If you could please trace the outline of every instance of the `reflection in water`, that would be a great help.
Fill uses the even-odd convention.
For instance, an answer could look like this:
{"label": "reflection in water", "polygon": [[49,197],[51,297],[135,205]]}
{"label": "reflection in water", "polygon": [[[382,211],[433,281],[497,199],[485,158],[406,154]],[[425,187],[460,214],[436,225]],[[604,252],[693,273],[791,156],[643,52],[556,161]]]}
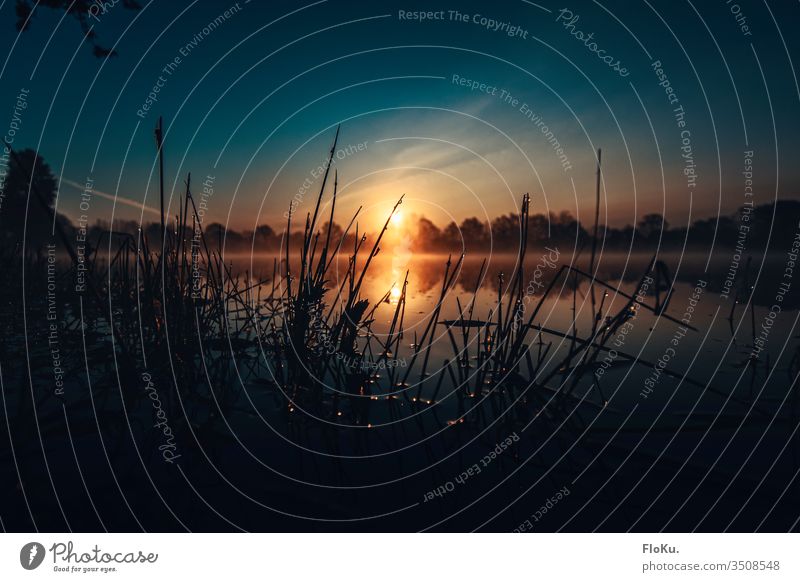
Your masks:
{"label": "reflection in water", "polygon": [[[628,339],[629,348],[641,360],[657,360],[665,343],[669,343],[686,301],[699,278],[707,282],[705,294],[697,309],[694,324],[702,333],[695,333],[683,341],[669,367],[680,372],[691,368],[697,383],[717,369],[722,376],[749,364],[756,322],[762,319],[773,299],[782,271],[784,256],[765,257],[759,274],[754,266],[745,280],[759,283],[740,290],[739,303],[745,304],[752,299],[749,311],[720,296],[727,267],[728,256],[713,257],[706,271],[707,256],[696,254],[679,255],[667,254],[661,257],[668,277],[674,277],[675,283],[662,319],[643,311]],[[439,299],[448,256],[415,254],[401,237],[396,237],[388,252],[383,252],[376,257],[364,280],[363,297],[388,297],[385,305],[377,306],[370,331],[378,339],[385,338],[399,301],[403,298],[403,329],[408,338],[421,334],[438,308],[440,320],[459,320],[468,304],[475,319],[490,322],[498,318],[498,300],[509,295],[516,257],[507,255],[489,256],[484,269],[484,260],[465,258],[452,286],[440,304]],[[595,315],[590,299],[588,279],[562,275],[540,307],[535,324],[565,335],[551,344],[550,358],[555,362],[571,349],[571,335],[584,335],[592,328]],[[652,257],[642,255],[604,254],[597,262],[597,279],[609,285],[601,297],[603,310],[610,314],[621,308],[636,291],[636,286]],[[535,269],[536,265],[548,264],[547,251],[533,252],[526,257],[526,272],[541,278],[535,285],[526,285],[524,300],[517,311],[521,319],[527,318],[532,307],[559,271],[555,268]],[[236,268],[253,270],[267,280],[271,279],[273,257],[259,255],[254,257],[230,256]],[[445,328],[436,328],[428,357],[437,362],[453,357],[453,340]],[[347,269],[346,260],[340,260],[328,283],[333,289],[348,284],[342,278]],[[665,305],[667,294],[653,284],[646,292],[649,302],[659,308]],[[560,261],[587,272],[589,259],[561,253]],[[783,317],[776,323],[775,335],[790,336],[790,318]],[[783,308],[786,313],[798,306],[798,294],[793,291],[786,295]],[[619,368],[628,382],[640,372],[636,369]],[[794,349],[782,352],[784,366],[789,367]],[[752,369],[749,382],[754,383],[757,370]],[[704,356],[698,363],[693,357],[699,352]],[[474,338],[489,343],[492,337]],[[762,264],[760,257],[753,265]],[[615,292],[617,288],[628,296]],[[658,302],[653,294],[658,290]]]}
{"label": "reflection in water", "polygon": [[[431,292],[441,286],[447,255],[413,253],[407,239],[400,239],[386,252],[380,253],[374,260],[365,280],[365,297],[384,296],[395,284],[399,290],[390,292],[393,299],[398,297],[407,270],[409,299],[431,298]],[[658,259],[664,263],[675,281],[692,284],[702,277],[709,282],[709,292],[719,293],[723,288],[729,266],[729,252],[725,250],[709,258],[706,254],[696,253],[679,254],[669,253],[658,255]],[[752,302],[757,306],[770,306],[774,296],[774,287],[782,277],[785,258],[782,254],[772,253],[765,256],[754,256],[748,267],[743,266],[740,278],[749,280],[748,290],[753,292]],[[596,267],[596,278],[612,285],[616,283],[636,283],[652,258],[650,254],[635,254],[607,253],[599,257]],[[497,293],[500,289],[500,274],[508,285],[516,266],[516,255],[496,254],[487,259],[487,268],[480,288]],[[266,281],[271,281],[275,256],[270,254],[252,256],[234,255],[225,256],[239,269],[249,269]],[[479,275],[484,259],[467,255],[456,282],[459,292],[471,292]],[[585,256],[560,253],[560,262],[588,271],[589,259]],[[553,253],[544,250],[534,251],[528,252],[525,267],[532,277],[537,261]],[[784,306],[795,309],[800,303],[800,295],[795,292],[788,294]],[[348,260],[341,256],[333,273],[344,274]],[[557,269],[545,269],[543,281],[545,287],[556,273]],[[581,286],[588,286],[587,280],[579,280]],[[335,279],[330,283],[340,285],[343,281]],[[571,300],[571,296],[561,294],[561,298]]]}
{"label": "reflection in water", "polygon": [[[698,278],[709,282],[690,320],[699,332],[687,332],[675,347],[670,343],[680,325],[643,308],[632,309],[625,294],[634,295],[650,256],[603,255],[598,264],[598,277],[610,285],[597,295],[597,310],[609,318],[620,312],[624,327],[616,326],[614,334],[591,358],[580,349],[592,340],[593,325],[602,331],[607,321],[598,322],[586,278],[560,275],[548,296],[538,305],[559,268],[540,268],[541,282],[521,281],[526,294],[511,314],[497,303],[513,292],[514,258],[499,254],[484,260],[469,258],[460,263],[452,287],[445,286],[447,256],[412,254],[401,240],[388,241],[365,277],[362,297],[389,299],[368,307],[372,325],[356,339],[356,350],[327,359],[347,372],[334,377],[314,351],[304,354],[299,367],[329,374],[322,381],[309,375],[306,385],[275,382],[294,350],[277,359],[265,344],[231,336],[245,304],[263,302],[264,312],[285,308],[285,296],[271,291],[285,284],[280,256],[226,256],[232,274],[250,272],[263,289],[249,300],[231,304],[225,337],[203,338],[203,357],[192,360],[187,349],[173,341],[174,369],[187,375],[178,394],[163,373],[157,386],[181,440],[183,466],[190,470],[210,461],[251,495],[299,515],[313,511],[330,518],[379,513],[399,507],[417,507],[423,496],[483,457],[512,434],[521,440],[440,506],[420,505],[420,513],[455,512],[513,473],[508,492],[498,497],[501,507],[539,480],[551,477],[560,485],[583,475],[571,498],[593,500],[593,484],[609,477],[604,462],[629,486],[656,465],[651,460],[669,448],[652,474],[660,487],[673,477],[687,457],[703,478],[731,439],[746,443],[735,450],[749,452],[752,442],[776,451],[791,443],[790,431],[797,423],[797,392],[788,389],[800,363],[792,325],[797,294],[786,295],[783,315],[775,323],[762,358],[753,359],[754,337],[780,278],[781,256],[748,276],[756,282],[755,308],[734,310],[718,295],[726,270],[726,258],[714,259],[706,273],[704,256],[662,257],[676,283],[664,315],[681,319]],[[93,387],[112,403],[101,418],[115,419],[113,395],[122,394],[107,366],[107,351],[92,354]],[[523,323],[535,315],[517,366],[505,366],[498,344],[514,349],[514,325],[504,340],[502,331],[516,311]],[[326,274],[326,302],[335,302],[338,290],[349,286],[347,260],[338,260]],[[770,471],[788,479],[797,466],[791,462],[768,466],[774,456],[755,455],[748,466],[755,476]],[[148,401],[125,404],[135,427],[150,427],[153,407]],[[92,406],[80,402],[69,422],[96,430]],[[416,514],[401,514],[386,528],[411,529],[423,522]],[[219,510],[246,519],[249,512],[237,497]],[[530,252],[525,262],[527,277],[533,278],[543,253]],[[105,435],[126,444],[131,436],[111,422]],[[307,321],[317,346],[326,349],[326,330]],[[589,260],[562,253],[559,260],[587,271]],[[675,348],[657,381],[649,381],[668,347]],[[142,395],[135,374],[123,393]],[[121,464],[138,458],[120,444]],[[97,330],[79,331],[100,347]],[[199,344],[198,336],[186,332],[187,345]],[[373,343],[366,362],[360,357],[370,339]],[[549,496],[550,482],[533,496]],[[402,333],[397,333],[397,311],[402,312]],[[310,342],[291,344],[291,348],[316,347]],[[482,503],[476,511],[501,509]],[[60,421],[64,413],[59,406],[52,415]],[[163,475],[164,482],[173,483],[174,472]],[[76,386],[67,392],[76,397],[83,392]],[[215,482],[204,493],[213,498]],[[153,437],[147,430],[136,441]]]}

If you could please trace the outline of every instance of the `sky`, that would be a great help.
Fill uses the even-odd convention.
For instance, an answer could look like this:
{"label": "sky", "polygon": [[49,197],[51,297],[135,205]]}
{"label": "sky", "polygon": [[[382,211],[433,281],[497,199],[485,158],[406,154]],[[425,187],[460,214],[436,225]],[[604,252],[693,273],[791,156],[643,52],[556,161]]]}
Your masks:
{"label": "sky", "polygon": [[[178,2],[140,0],[141,10],[126,10],[120,0],[90,20],[97,42],[116,51],[116,57],[96,58],[76,19],[45,7],[36,9],[25,33],[17,32],[13,0],[0,0],[5,60],[0,71],[0,133],[10,125],[20,91],[28,91],[13,147],[37,149],[60,179],[58,210],[75,220],[83,212],[90,221],[120,219],[157,221],[158,181],[154,128],[159,116],[164,116],[166,180],[173,215],[189,172],[196,198],[208,183],[207,218],[244,231],[266,222],[278,230],[293,199],[298,217],[313,209],[325,161],[338,125],[341,129],[334,166],[339,176],[338,222],[343,223],[361,205],[365,229],[375,229],[401,194],[405,215],[426,216],[441,225],[475,215],[483,220],[515,211],[525,191],[532,195],[532,212],[569,211],[587,224],[593,220],[597,150],[602,148],[602,222],[621,227],[650,212],[662,213],[673,226],[737,210],[745,201],[745,158],[752,160],[753,199],[757,203],[800,196],[800,171],[797,163],[800,95],[792,64],[800,62],[797,37],[790,26],[800,15],[798,3],[749,1],[533,2],[513,0],[490,2],[310,2],[202,0]],[[95,191],[87,211],[80,208],[81,191],[89,178]]]}

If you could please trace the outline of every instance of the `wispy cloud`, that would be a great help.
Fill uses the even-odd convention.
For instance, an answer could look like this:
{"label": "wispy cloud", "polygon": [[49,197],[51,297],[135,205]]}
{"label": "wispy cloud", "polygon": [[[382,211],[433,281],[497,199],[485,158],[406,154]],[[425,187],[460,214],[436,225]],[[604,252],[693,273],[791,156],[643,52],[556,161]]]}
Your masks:
{"label": "wispy cloud", "polygon": [[[116,203],[128,206],[160,216],[160,211],[159,211],[130,198],[115,195],[95,189],[93,189],[92,194]],[[82,192],[85,187],[85,185],[66,178],[62,177],[61,182],[70,186]]]}

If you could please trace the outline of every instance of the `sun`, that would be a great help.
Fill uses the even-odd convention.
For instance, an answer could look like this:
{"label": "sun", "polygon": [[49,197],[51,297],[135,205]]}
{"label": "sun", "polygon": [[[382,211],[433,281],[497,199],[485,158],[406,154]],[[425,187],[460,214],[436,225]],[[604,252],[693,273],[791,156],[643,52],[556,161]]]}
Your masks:
{"label": "sun", "polygon": [[402,211],[397,211],[392,215],[391,219],[391,223],[396,226],[400,226],[403,222],[404,218]]}

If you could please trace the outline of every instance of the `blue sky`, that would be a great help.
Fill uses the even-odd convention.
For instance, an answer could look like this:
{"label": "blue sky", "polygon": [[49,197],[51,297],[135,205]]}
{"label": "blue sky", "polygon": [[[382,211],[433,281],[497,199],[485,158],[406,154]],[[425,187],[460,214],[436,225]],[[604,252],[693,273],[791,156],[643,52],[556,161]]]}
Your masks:
{"label": "blue sky", "polygon": [[[336,163],[342,192],[340,222],[359,205],[366,206],[365,220],[371,228],[399,195],[406,193],[405,210],[443,223],[474,215],[487,218],[513,211],[523,192],[532,193],[534,212],[568,210],[589,221],[594,198],[595,149],[603,148],[604,219],[615,226],[633,222],[645,212],[664,212],[672,224],[732,211],[742,203],[744,150],[753,150],[756,202],[798,197],[798,90],[789,59],[798,60],[797,40],[788,23],[797,22],[799,6],[788,2],[613,2],[531,3],[520,0],[491,2],[241,2],[213,30],[204,28],[237,3],[224,0],[187,2],[143,1],[140,12],[113,5],[94,25],[100,44],[116,47],[117,57],[95,58],[77,22],[59,12],[38,8],[27,32],[16,32],[13,1],[1,4],[5,60],[0,87],[0,124],[11,115],[21,87],[31,91],[15,146],[37,148],[62,180],[58,208],[73,218],[78,211],[78,188],[91,175],[97,190],[155,208],[157,199],[153,128],[160,114],[168,127],[166,150],[168,187],[181,191],[188,171],[196,184],[214,175],[215,192],[208,216],[236,228],[283,224],[283,213],[306,179],[319,183],[312,173],[325,157],[337,125],[342,124],[340,147],[347,149]],[[658,59],[686,115],[682,129],[652,64]],[[681,150],[683,130],[688,131],[697,185],[688,187]],[[89,221],[112,219],[112,202],[96,195]],[[444,19],[419,21],[400,18],[400,11],[440,11]],[[138,219],[142,210],[122,202],[113,209],[113,217]],[[136,114],[162,76],[157,100],[143,118]],[[623,64],[629,75],[621,76],[598,57],[598,49]],[[453,82],[454,74],[498,90],[472,90]],[[552,144],[557,140],[571,169],[565,170]],[[298,208],[304,214],[314,194],[311,187]],[[162,70],[178,56],[180,61],[168,76]],[[510,36],[502,31],[513,26],[526,33]],[[468,16],[466,21],[450,17],[452,9]],[[487,27],[485,18],[499,22],[498,31]],[[593,33],[591,49],[580,37]],[[503,89],[518,101],[500,99]]]}

